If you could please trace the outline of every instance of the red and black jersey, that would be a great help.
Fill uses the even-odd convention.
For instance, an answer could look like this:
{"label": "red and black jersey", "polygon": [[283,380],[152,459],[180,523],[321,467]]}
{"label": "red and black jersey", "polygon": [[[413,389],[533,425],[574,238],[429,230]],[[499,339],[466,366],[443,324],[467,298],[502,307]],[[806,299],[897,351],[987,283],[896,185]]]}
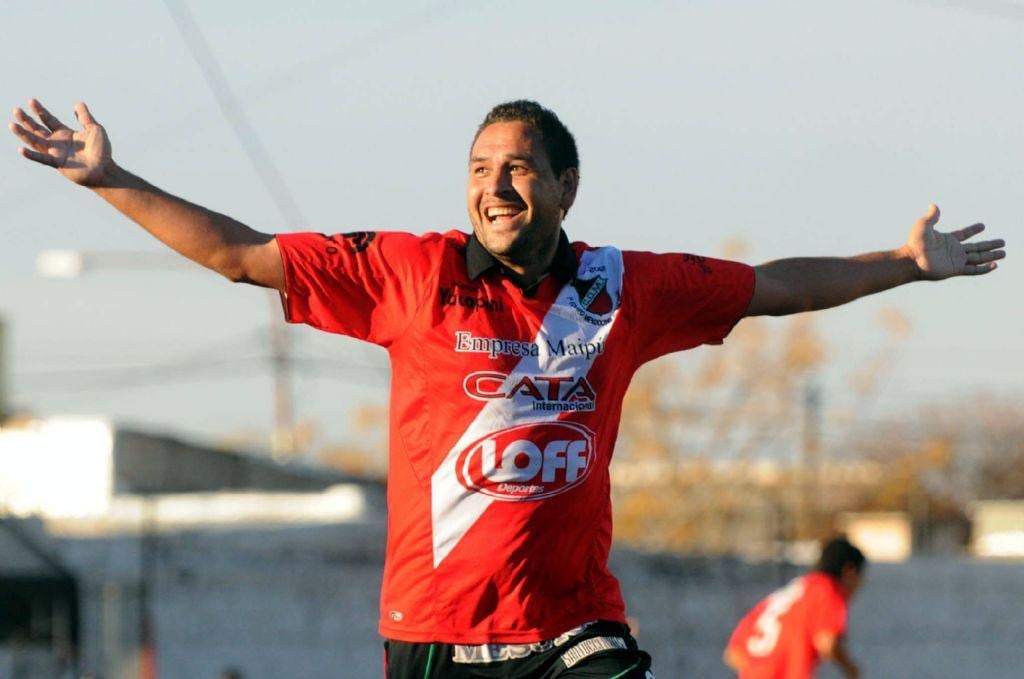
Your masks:
{"label": "red and black jersey", "polygon": [[795,579],[760,602],[739,622],[730,639],[729,646],[745,659],[745,667],[740,673],[740,679],[810,679],[819,660],[813,641],[816,635],[824,633],[840,636],[846,628],[847,608],[846,597],[835,579],[823,573],[815,572]]}
{"label": "red and black jersey", "polygon": [[443,234],[361,233],[332,236],[311,233],[278,235],[286,276],[287,320],[370,341],[388,349],[392,366],[388,492],[388,538],[381,608],[380,633],[396,640],[461,644],[526,643],[549,639],[589,620],[625,620],[619,585],[606,566],[612,531],[608,469],[618,429],[622,400],[633,373],[642,363],[669,352],[721,342],[745,311],[753,291],[753,270],[745,265],[689,255],[630,252],[562,240],[552,273],[527,290],[519,289],[471,236],[454,231]]}

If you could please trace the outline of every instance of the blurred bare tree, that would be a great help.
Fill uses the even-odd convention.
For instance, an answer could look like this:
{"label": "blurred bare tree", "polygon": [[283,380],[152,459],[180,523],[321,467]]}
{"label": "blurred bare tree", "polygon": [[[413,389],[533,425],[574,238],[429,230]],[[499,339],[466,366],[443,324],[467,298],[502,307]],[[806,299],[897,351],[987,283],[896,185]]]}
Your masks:
{"label": "blurred bare tree", "polygon": [[945,549],[956,544],[963,545],[968,540],[968,502],[986,499],[1024,499],[1024,406],[1011,398],[988,395],[976,395],[953,403],[941,403],[922,409],[911,416],[859,431],[848,443],[854,453],[886,470],[876,486],[862,489],[852,508],[862,510],[907,511],[913,520],[919,549]]}
{"label": "blurred bare tree", "polygon": [[[613,469],[616,539],[641,548],[721,554],[742,550],[749,555],[773,557],[782,543],[796,539],[812,539],[831,532],[833,516],[861,497],[861,486],[871,484],[878,466],[858,465],[855,457],[825,449],[824,440],[848,439],[859,424],[856,416],[843,415],[825,424],[818,375],[828,366],[828,347],[816,327],[813,315],[804,314],[782,319],[748,319],[739,324],[724,346],[663,358],[639,370],[626,399]],[[910,334],[910,322],[898,310],[886,308],[877,317],[884,337],[849,379],[853,413],[863,412],[893,361],[899,343]],[[731,241],[722,255],[732,258],[743,256],[743,244]]]}
{"label": "blurred bare tree", "polygon": [[[808,314],[781,321],[744,320],[725,346],[659,360],[639,371],[627,396],[613,470],[616,539],[647,549],[723,554],[740,552],[770,558],[785,541],[817,538],[832,531],[836,514],[848,511],[905,511],[912,519],[919,548],[954,549],[967,541],[967,504],[974,499],[1024,498],[1024,406],[1009,398],[976,397],[868,420],[841,412],[825,421],[814,398],[817,372],[827,367],[828,350]],[[899,342],[910,333],[910,324],[900,312],[885,308],[878,317],[885,337],[849,378],[853,402],[848,412],[864,412],[893,362]]]}
{"label": "blurred bare tree", "polygon": [[624,542],[650,549],[716,553],[733,552],[738,540],[769,542],[791,533],[796,488],[792,482],[806,414],[805,396],[826,356],[826,348],[809,315],[801,315],[785,321],[750,319],[738,326],[724,347],[697,352],[698,361],[670,355],[639,370],[626,398],[613,470],[616,537]]}

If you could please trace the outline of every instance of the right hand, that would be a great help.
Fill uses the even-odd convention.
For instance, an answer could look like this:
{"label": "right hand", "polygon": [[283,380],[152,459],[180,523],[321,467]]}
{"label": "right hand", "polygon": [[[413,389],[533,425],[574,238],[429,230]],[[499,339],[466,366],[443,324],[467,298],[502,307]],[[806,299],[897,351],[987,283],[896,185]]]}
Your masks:
{"label": "right hand", "polygon": [[9,123],[9,129],[26,145],[18,149],[23,157],[55,168],[71,181],[84,186],[96,186],[102,183],[104,177],[113,164],[109,139],[103,127],[93,118],[86,105],[80,101],[75,107],[76,117],[83,129],[79,131],[70,129],[54,116],[35,99],[30,99],[29,104],[39,122],[19,107],[14,110],[14,122]]}
{"label": "right hand", "polygon": [[1005,257],[1005,241],[1001,239],[982,241],[964,242],[985,229],[984,224],[978,223],[950,232],[939,232],[934,228],[939,220],[940,213],[936,205],[930,204],[926,214],[914,223],[902,250],[917,266],[920,277],[929,280],[938,280],[961,275],[979,275],[988,273],[998,268],[995,261]]}

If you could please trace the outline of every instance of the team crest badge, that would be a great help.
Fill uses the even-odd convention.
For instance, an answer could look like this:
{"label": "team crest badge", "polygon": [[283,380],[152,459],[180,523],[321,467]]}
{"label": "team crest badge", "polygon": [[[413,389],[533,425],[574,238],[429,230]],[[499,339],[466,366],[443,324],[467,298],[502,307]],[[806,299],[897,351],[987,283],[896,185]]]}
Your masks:
{"label": "team crest badge", "polygon": [[588,312],[597,315],[603,315],[609,313],[613,310],[613,301],[606,288],[608,281],[607,277],[598,276],[590,279],[573,278],[572,285],[579,297],[581,307]]}

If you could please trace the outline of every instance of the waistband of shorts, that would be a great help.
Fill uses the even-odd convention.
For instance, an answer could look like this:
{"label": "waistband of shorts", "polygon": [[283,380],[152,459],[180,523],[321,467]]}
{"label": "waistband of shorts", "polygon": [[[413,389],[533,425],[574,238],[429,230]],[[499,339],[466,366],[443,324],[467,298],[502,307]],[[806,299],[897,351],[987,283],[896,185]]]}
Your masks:
{"label": "waistband of shorts", "polygon": [[606,636],[630,638],[629,627],[619,622],[594,620],[575,627],[551,639],[531,643],[513,644],[496,643],[475,645],[452,645],[453,661],[458,664],[471,664],[497,662],[524,658],[534,654],[546,652],[565,645],[582,635],[600,634]]}

